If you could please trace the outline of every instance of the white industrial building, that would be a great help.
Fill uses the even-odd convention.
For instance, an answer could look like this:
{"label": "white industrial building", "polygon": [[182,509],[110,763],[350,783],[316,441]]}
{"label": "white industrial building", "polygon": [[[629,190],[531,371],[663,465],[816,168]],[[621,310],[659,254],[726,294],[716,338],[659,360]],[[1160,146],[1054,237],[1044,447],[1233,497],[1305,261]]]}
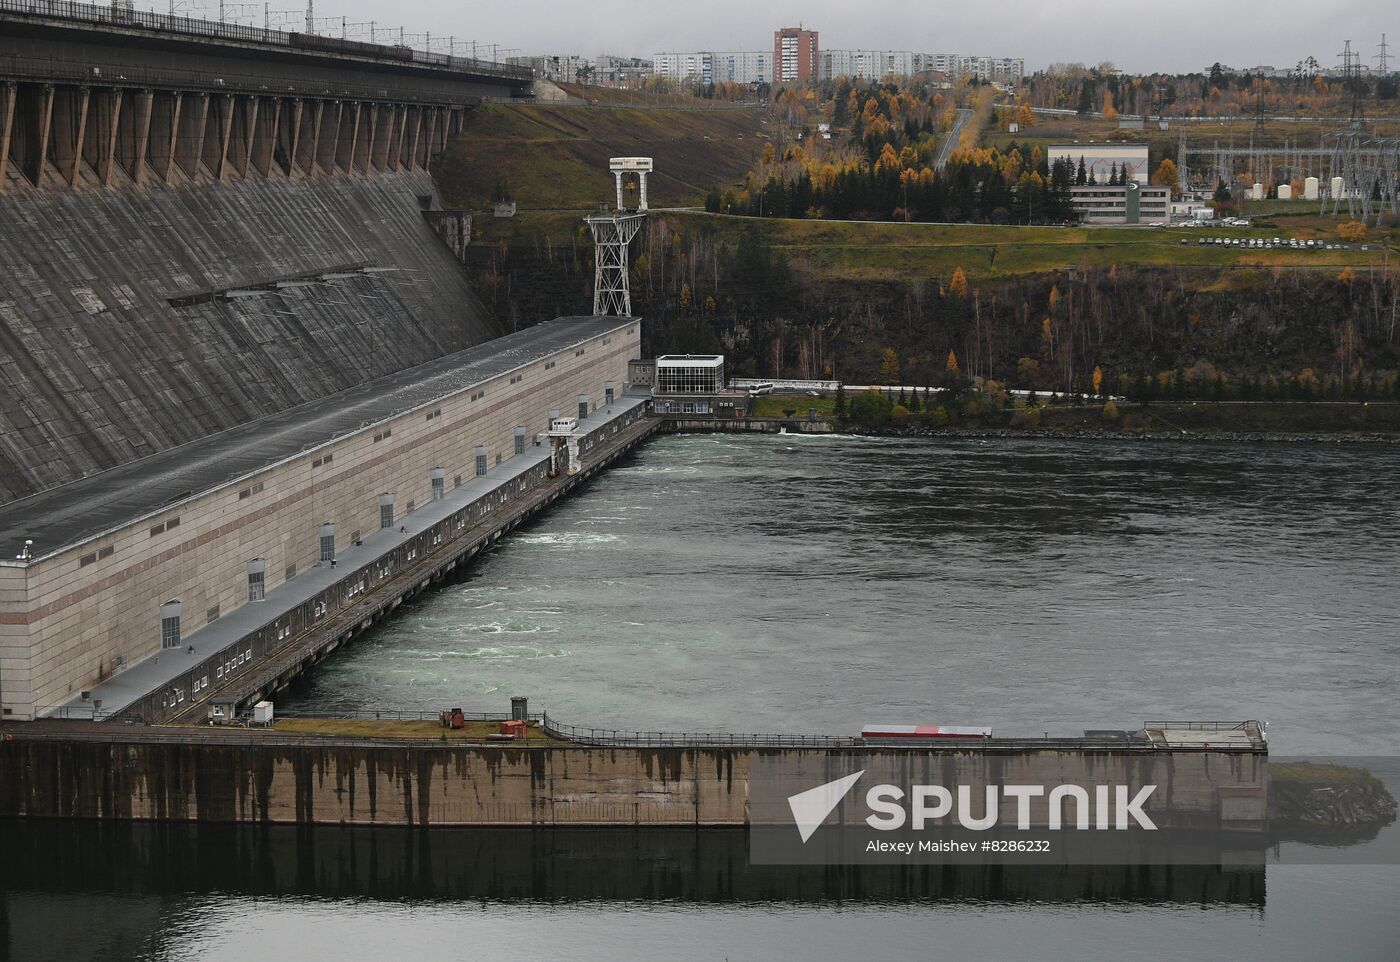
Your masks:
{"label": "white industrial building", "polygon": [[1084,223],[1105,225],[1158,224],[1170,224],[1172,212],[1171,190],[1169,186],[1144,185],[1130,181],[1127,185],[1074,186],[1071,190],[1073,208]]}
{"label": "white industrial building", "polygon": [[596,70],[593,81],[600,85],[610,87],[629,88],[640,86],[644,80],[652,75],[653,65],[651,61],[641,58],[608,54],[600,54],[595,61]]}
{"label": "white industrial building", "polygon": [[506,58],[507,64],[530,67],[534,72],[535,76],[556,83],[589,83],[593,81],[596,70],[593,61],[585,57],[576,55],[531,55]]}
{"label": "white industrial building", "polygon": [[1100,186],[1108,184],[1116,167],[1120,171],[1126,169],[1132,178],[1140,184],[1147,184],[1150,178],[1148,145],[1131,143],[1092,143],[1088,144],[1067,144],[1051,145],[1046,152],[1050,164],[1061,158],[1068,159],[1077,171],[1081,158],[1085,164],[1086,170]]}

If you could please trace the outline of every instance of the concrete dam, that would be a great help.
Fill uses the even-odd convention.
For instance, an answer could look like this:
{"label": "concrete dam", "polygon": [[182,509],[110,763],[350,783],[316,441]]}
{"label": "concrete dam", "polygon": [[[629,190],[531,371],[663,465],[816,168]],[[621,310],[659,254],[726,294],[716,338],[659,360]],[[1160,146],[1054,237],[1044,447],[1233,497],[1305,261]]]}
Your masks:
{"label": "concrete dam", "polygon": [[[508,333],[482,308],[462,273],[471,215],[441,208],[430,167],[477,102],[528,95],[528,71],[395,48],[71,4],[0,0],[0,700],[0,815],[127,820],[419,826],[752,826],[764,773],[778,763],[804,785],[852,765],[946,775],[988,787],[1011,778],[1053,785],[1153,779],[1165,786],[1152,811],[1167,824],[1257,831],[1265,816],[1267,744],[1257,723],[1176,726],[1081,738],[899,746],[853,737],[630,737],[570,728],[542,716],[518,717],[510,731],[304,734],[226,728],[419,593],[429,590],[662,428],[665,415],[738,414],[718,355],[639,360],[642,322],[626,313],[557,318]],[[640,372],[649,365],[657,383],[677,381],[676,410],[660,410]],[[624,211],[601,218],[636,223],[646,211]],[[624,279],[626,241],[612,250]]]}
{"label": "concrete dam", "polygon": [[54,714],[160,722],[205,716],[216,699],[229,711],[265,696],[584,480],[650,432],[641,398],[623,396],[628,361],[638,355],[640,328],[635,318],[563,318],[507,335],[473,296],[461,263],[471,232],[470,213],[441,208],[429,169],[473,105],[530,94],[529,69],[388,46],[72,3],[4,0],[0,7],[0,555],[0,722]]}
{"label": "concrete dam", "polygon": [[439,209],[428,168],[474,102],[524,93],[530,78],[517,68],[425,54],[404,61],[390,48],[77,4],[10,2],[0,5],[0,462],[0,501],[8,501],[163,450],[481,342],[500,333],[454,266],[470,235],[470,216]]}

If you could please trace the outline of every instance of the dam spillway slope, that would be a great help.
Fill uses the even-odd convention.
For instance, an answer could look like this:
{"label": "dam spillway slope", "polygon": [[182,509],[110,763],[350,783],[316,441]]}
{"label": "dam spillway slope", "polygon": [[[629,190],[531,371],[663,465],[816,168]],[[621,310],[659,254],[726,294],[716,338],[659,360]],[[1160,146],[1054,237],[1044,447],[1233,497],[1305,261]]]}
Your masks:
{"label": "dam spillway slope", "polygon": [[117,190],[40,191],[23,188],[0,191],[0,504],[305,403],[476,344],[500,333],[472,292],[454,254],[423,218],[423,203],[434,194],[430,174],[420,169],[298,179],[254,178],[198,185]]}

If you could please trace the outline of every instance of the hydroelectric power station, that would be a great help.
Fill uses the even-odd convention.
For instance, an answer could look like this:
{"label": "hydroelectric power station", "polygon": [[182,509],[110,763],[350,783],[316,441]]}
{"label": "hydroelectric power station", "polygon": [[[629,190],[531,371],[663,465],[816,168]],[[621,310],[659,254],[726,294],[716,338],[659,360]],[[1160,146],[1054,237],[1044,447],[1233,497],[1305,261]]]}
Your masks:
{"label": "hydroelectric power station", "polygon": [[[640,321],[631,315],[627,247],[647,216],[648,157],[613,158],[617,204],[586,217],[596,242],[594,312],[505,333],[480,305],[462,273],[471,215],[441,206],[428,170],[477,102],[529,96],[528,70],[399,48],[60,2],[0,2],[0,528],[0,814],[128,819],[418,825],[748,825],[760,770],[777,758],[802,778],[824,779],[836,763],[944,766],[967,782],[993,784],[1006,769],[1029,781],[1154,778],[1169,785],[1152,811],[1168,822],[1255,831],[1267,816],[1267,746],[1260,723],[1166,723],[1069,739],[984,739],[894,744],[866,737],[660,735],[579,729],[525,710],[440,739],[383,727],[374,735],[305,737],[225,725],[248,717],[272,722],[268,700],[301,674],[657,431],[662,421],[738,422],[746,393],[727,390],[720,356],[675,356],[641,363]],[[640,179],[638,207],[624,208],[624,176]],[[468,727],[457,711],[444,716],[448,731]]]}

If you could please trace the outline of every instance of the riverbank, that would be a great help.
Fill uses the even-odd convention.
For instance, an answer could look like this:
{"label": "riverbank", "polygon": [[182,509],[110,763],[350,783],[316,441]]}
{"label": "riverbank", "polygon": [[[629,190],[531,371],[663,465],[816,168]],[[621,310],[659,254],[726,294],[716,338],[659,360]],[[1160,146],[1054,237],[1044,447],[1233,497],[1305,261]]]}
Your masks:
{"label": "riverbank", "polygon": [[[1328,442],[1393,443],[1400,440],[1400,401],[1284,401],[1280,402],[1182,401],[1143,405],[1119,399],[1106,402],[1061,400],[1029,406],[1018,400],[1011,407],[974,394],[957,401],[942,401],[936,394],[919,410],[904,410],[896,398],[887,407],[860,397],[860,403],[847,402],[848,417],[835,420],[836,429],[855,434],[938,438],[942,437],[1143,440],[1199,440],[1221,442]],[[790,409],[801,399],[793,398],[786,408]],[[797,408],[806,415],[807,406]]]}
{"label": "riverbank", "polygon": [[876,431],[855,429],[846,432],[857,436],[983,439],[1097,440],[1128,441],[1244,443],[1340,443],[1391,444],[1400,443],[1400,434],[1373,432],[1351,434],[1239,431],[1222,432],[1147,430],[1076,429],[946,428],[904,427]]}

